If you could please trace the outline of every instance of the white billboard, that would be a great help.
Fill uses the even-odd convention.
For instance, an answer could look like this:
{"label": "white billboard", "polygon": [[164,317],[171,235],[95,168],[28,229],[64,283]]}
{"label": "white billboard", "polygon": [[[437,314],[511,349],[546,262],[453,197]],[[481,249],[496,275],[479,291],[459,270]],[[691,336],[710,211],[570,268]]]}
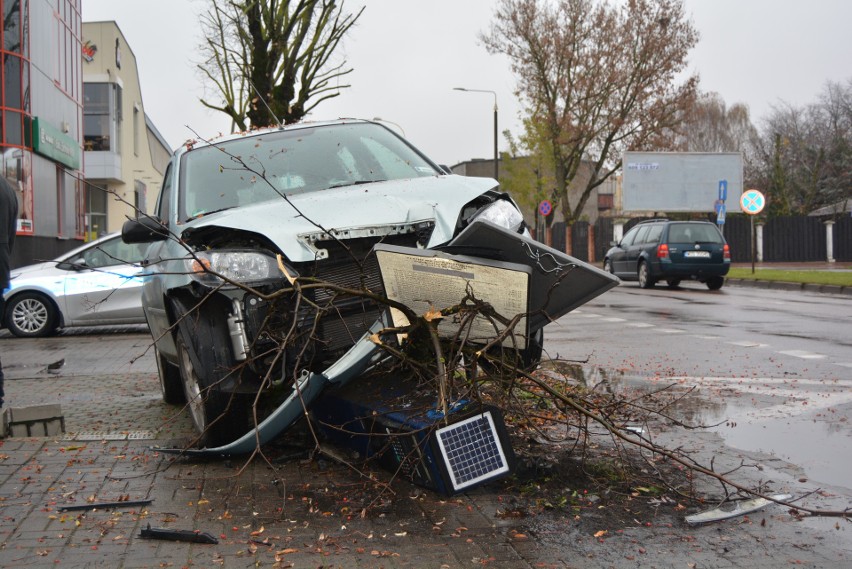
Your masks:
{"label": "white billboard", "polygon": [[623,156],[622,167],[623,171],[622,202],[622,211],[685,212],[715,212],[720,199],[736,206],[743,191],[743,176],[742,155],[738,153],[646,152],[626,151]]}

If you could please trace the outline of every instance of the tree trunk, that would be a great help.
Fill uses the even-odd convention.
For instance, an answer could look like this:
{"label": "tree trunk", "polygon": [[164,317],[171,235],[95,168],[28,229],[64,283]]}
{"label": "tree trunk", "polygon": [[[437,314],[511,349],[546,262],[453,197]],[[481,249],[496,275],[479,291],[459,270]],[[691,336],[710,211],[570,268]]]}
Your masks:
{"label": "tree trunk", "polygon": [[565,228],[565,253],[573,256],[572,230],[573,226],[566,223]]}
{"label": "tree trunk", "polygon": [[595,256],[595,227],[590,222],[588,229],[587,249],[588,261],[589,263],[593,263],[596,261]]}

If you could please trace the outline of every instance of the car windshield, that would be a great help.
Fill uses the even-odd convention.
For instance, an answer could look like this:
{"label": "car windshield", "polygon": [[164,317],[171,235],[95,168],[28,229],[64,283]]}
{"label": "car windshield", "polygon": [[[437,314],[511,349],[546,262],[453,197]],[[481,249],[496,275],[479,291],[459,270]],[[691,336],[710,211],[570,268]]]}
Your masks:
{"label": "car windshield", "polygon": [[186,152],[181,160],[180,179],[180,218],[184,220],[223,210],[262,202],[295,194],[373,182],[434,176],[440,173],[429,161],[384,127],[368,123],[351,123],[272,131],[199,148]]}
{"label": "car windshield", "polygon": [[674,224],[670,227],[668,241],[672,243],[723,243],[722,237],[718,230],[713,226],[708,224],[692,224],[685,223],[681,224]]}

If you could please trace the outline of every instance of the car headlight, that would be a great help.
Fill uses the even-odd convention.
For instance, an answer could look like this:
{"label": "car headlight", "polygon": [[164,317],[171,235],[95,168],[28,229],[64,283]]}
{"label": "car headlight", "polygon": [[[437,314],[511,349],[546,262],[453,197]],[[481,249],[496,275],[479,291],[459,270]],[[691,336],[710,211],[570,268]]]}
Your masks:
{"label": "car headlight", "polygon": [[524,222],[523,216],[511,202],[502,199],[498,199],[480,210],[471,218],[471,222],[478,220],[486,220],[500,226],[508,229],[514,232],[518,232],[522,226]]}
{"label": "car headlight", "polygon": [[234,282],[241,283],[254,282],[283,277],[275,258],[268,254],[255,251],[203,251],[195,253],[194,257],[185,260],[188,273],[197,281],[208,286],[217,286],[223,283],[223,279]]}

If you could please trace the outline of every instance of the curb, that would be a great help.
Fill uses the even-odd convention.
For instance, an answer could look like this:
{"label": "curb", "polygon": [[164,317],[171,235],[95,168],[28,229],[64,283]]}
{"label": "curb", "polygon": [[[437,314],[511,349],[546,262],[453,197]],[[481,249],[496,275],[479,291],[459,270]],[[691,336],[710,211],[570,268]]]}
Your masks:
{"label": "curb", "polygon": [[783,281],[774,281],[754,279],[726,278],[725,284],[729,286],[739,286],[753,288],[762,288],[774,290],[799,291],[852,296],[852,287],[847,286],[789,282]]}

